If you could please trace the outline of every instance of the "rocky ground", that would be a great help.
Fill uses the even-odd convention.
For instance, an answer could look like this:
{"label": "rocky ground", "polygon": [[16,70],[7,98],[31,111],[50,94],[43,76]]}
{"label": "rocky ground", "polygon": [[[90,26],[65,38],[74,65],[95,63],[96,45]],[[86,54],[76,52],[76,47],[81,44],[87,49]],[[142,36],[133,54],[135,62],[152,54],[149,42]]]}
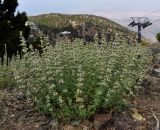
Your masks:
{"label": "rocky ground", "polygon": [[154,55],[154,59],[153,72],[151,75],[151,80],[146,82],[141,90],[140,90],[138,95],[134,99],[128,109],[122,112],[113,112],[102,114],[95,115],[95,116],[88,120],[82,121],[81,122],[75,121],[68,123],[70,124],[65,124],[61,121],[56,119],[51,118],[39,113],[35,108],[33,104],[27,101],[25,96],[22,91],[16,88],[6,88],[0,90],[0,130],[59,130],[98,130],[159,130],[160,112],[160,71],[159,73],[160,67],[160,50],[155,47],[152,47],[152,51]]}

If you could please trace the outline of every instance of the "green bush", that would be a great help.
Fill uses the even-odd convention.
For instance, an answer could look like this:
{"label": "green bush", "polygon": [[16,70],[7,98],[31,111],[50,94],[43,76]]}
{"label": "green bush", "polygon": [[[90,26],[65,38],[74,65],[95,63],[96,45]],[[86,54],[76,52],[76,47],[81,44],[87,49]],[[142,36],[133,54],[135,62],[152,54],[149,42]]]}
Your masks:
{"label": "green bush", "polygon": [[15,86],[16,84],[16,82],[11,71],[9,67],[5,66],[0,66],[0,89],[11,88]]}
{"label": "green bush", "polygon": [[148,66],[151,61],[151,56],[149,52],[149,49],[141,46],[137,46],[133,47],[125,45],[121,45],[112,47],[110,46],[106,48],[104,47],[99,48],[93,45],[89,45],[84,46],[81,40],[71,44],[62,43],[58,43],[54,48],[50,47],[47,47],[47,51],[44,52],[40,58],[36,53],[28,53],[25,55],[23,60],[15,62],[12,66],[14,72],[15,78],[21,87],[24,87],[27,91],[28,97],[36,103],[38,109],[43,112],[52,116],[60,117],[79,118],[85,118],[90,116],[96,113],[99,109],[107,110],[111,108],[120,108],[127,103],[127,100],[130,95],[133,94],[133,89],[137,89],[145,76],[149,68]]}
{"label": "green bush", "polygon": [[158,42],[159,41],[160,43],[160,34],[159,32],[156,36]]}

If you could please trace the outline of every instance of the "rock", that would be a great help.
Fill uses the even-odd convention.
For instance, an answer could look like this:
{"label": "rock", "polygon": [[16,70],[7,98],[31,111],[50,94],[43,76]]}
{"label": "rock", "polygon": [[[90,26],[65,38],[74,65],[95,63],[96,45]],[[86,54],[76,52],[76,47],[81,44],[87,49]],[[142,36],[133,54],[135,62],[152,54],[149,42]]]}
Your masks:
{"label": "rock", "polygon": [[21,92],[19,92],[17,96],[17,99],[20,100],[24,99],[25,98],[25,94]]}
{"label": "rock", "polygon": [[154,64],[160,64],[160,53],[159,53],[155,55],[154,58]]}
{"label": "rock", "polygon": [[154,48],[156,47],[152,48],[151,49],[152,53],[155,54],[159,54],[160,53],[160,49],[158,48]]}
{"label": "rock", "polygon": [[102,125],[104,125],[109,121],[111,120],[112,116],[111,114],[106,115],[108,114],[99,114],[101,115],[96,115],[94,118],[94,126],[96,130],[99,130],[100,129]]}
{"label": "rock", "polygon": [[90,130],[90,128],[88,126],[82,125],[81,126],[82,130]]}
{"label": "rock", "polygon": [[63,128],[63,130],[78,130],[76,128],[70,125],[64,125]]}
{"label": "rock", "polygon": [[59,125],[58,121],[59,120],[55,118],[51,120],[49,124],[49,130],[58,130]]}
{"label": "rock", "polygon": [[82,130],[93,130],[94,126],[93,127],[93,122],[90,122],[89,120],[85,120],[80,124],[82,125],[80,125]]}
{"label": "rock", "polygon": [[153,69],[153,75],[156,77],[160,78],[160,68],[155,68],[157,69]]}

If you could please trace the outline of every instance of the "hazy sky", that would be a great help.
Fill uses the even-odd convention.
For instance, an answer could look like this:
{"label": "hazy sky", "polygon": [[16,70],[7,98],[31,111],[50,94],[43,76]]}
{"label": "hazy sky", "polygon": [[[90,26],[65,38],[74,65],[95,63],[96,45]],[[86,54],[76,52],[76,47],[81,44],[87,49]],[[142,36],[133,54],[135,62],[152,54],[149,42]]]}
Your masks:
{"label": "hazy sky", "polygon": [[[26,11],[28,15],[34,15],[48,13],[84,13],[101,15],[111,17],[123,15],[145,15],[155,10],[160,9],[160,0],[17,0],[19,1],[19,5],[18,10],[22,11]],[[155,12],[154,16],[155,15],[157,14]],[[159,13],[157,13],[158,14],[160,14],[160,11]]]}

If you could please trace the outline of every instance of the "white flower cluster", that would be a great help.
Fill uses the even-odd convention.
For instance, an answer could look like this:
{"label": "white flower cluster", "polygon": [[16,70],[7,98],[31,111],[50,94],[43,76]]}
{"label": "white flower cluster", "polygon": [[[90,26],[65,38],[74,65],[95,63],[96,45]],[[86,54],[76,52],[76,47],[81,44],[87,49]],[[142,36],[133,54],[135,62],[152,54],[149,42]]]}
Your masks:
{"label": "white flower cluster", "polygon": [[73,44],[68,44],[61,42],[57,43],[56,47],[48,46],[46,51],[44,52],[40,58],[38,54],[33,54],[32,52],[26,53],[25,58],[19,61],[18,60],[13,63],[12,68],[16,80],[19,82],[20,86],[25,86],[27,92],[29,97],[34,100],[40,110],[52,115],[62,117],[62,116],[73,117],[78,116],[82,117],[86,117],[94,113],[99,108],[106,108],[115,107],[119,106],[124,103],[131,94],[133,94],[133,89],[138,86],[145,76],[149,68],[149,64],[151,63],[151,55],[148,48],[141,46],[131,46],[123,45],[103,47],[99,48],[94,45],[83,45],[81,40],[77,39]]}

